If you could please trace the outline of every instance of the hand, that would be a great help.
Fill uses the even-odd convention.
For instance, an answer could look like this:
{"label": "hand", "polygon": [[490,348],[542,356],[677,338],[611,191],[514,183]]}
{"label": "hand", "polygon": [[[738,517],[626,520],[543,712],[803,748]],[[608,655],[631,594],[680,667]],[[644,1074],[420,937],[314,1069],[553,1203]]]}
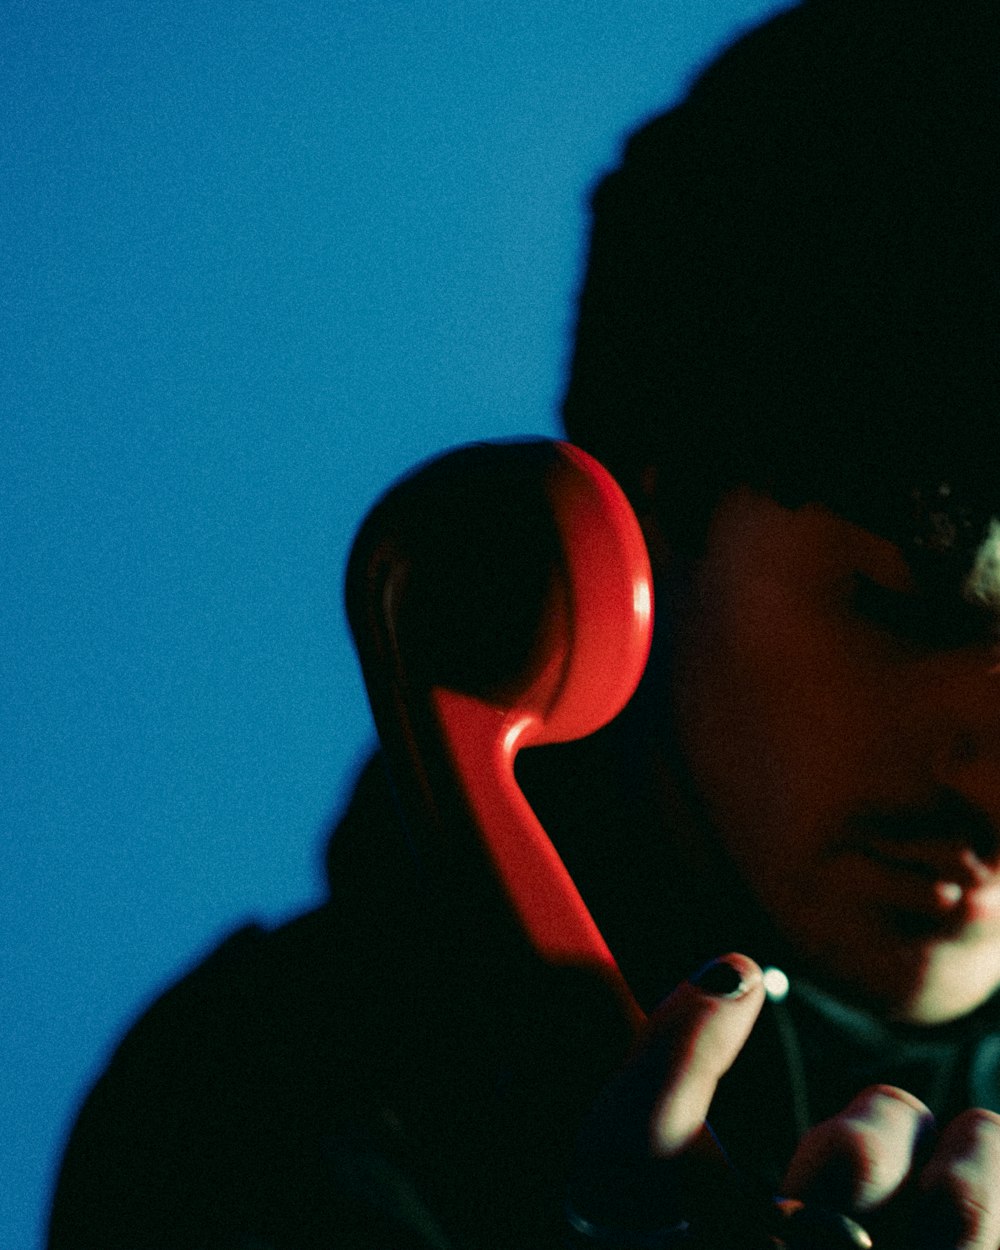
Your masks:
{"label": "hand", "polygon": [[[835,1217],[825,1229],[810,1234],[808,1218],[786,1223],[782,1232],[775,1209],[734,1176],[705,1121],[716,1086],[745,1043],[764,1002],[762,973],[752,961],[735,953],[715,962],[676,989],[650,1019],[649,1028],[629,1065],[606,1087],[585,1124],[569,1191],[568,1214],[582,1244],[643,1248],[684,1244],[675,1230],[688,1222],[702,1230],[702,1247],[747,1250],[782,1244],[771,1239],[780,1235],[797,1248],[864,1245],[863,1235]],[[785,1178],[785,1195],[806,1202],[805,1214],[823,1209],[844,1214],[872,1230],[877,1250],[987,1250],[1000,1249],[1000,1115],[977,1109],[967,1111],[939,1131],[926,1107],[906,1091],[878,1085],[861,1092],[839,1115],[813,1128],[800,1142]]]}
{"label": "hand", "polygon": [[785,1178],[784,1192],[807,1202],[855,1214],[872,1233],[877,1246],[898,1244],[928,1250],[996,1250],[1000,1243],[1000,1115],[981,1109],[968,1109],[938,1132],[932,1114],[922,1102],[897,1087],[878,1085],[862,1091],[839,1115],[816,1126],[802,1138]]}

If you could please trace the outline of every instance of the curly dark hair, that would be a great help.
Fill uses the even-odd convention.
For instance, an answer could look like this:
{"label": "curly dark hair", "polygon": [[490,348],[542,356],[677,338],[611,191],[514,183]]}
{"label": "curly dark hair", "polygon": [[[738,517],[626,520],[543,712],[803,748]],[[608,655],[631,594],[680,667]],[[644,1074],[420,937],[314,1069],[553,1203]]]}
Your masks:
{"label": "curly dark hair", "polygon": [[742,483],[790,503],[819,500],[885,534],[899,529],[899,499],[955,480],[966,503],[974,497],[996,511],[1000,462],[994,438],[1000,415],[1000,8],[994,1],[807,0],[743,37],[700,75],[683,103],[641,127],[628,143],[620,167],[601,180],[593,199],[594,222],[564,415],[567,435],[601,459],[634,495],[645,466],[657,465],[666,476],[665,521],[676,543],[696,542],[720,494]]}

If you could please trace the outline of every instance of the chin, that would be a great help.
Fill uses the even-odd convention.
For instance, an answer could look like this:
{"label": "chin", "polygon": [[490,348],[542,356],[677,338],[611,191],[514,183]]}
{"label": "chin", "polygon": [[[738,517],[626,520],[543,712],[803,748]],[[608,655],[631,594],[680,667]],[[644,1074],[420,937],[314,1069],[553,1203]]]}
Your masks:
{"label": "chin", "polygon": [[888,1021],[927,1026],[946,1024],[971,1013],[984,1004],[1000,988],[1000,949],[995,940],[978,942],[972,933],[950,938],[920,936],[901,939],[898,934],[883,943],[858,954],[853,966],[838,968],[841,993],[861,1002]]}
{"label": "chin", "polygon": [[837,918],[828,915],[824,924],[814,912],[811,924],[787,929],[792,945],[805,954],[805,972],[819,984],[825,984],[836,995],[889,1021],[929,1026],[947,1023],[977,1010],[1000,988],[1000,935],[995,924],[968,923],[951,925],[921,917],[877,910],[854,915],[855,924],[848,923],[849,910]]}
{"label": "chin", "polygon": [[888,1013],[891,1018],[909,1023],[925,1025],[944,1024],[969,1014],[981,1006],[995,993],[1000,985],[1000,953],[995,942],[984,943],[967,938],[963,940],[928,943],[923,951],[917,975],[913,977],[906,993],[900,996]]}

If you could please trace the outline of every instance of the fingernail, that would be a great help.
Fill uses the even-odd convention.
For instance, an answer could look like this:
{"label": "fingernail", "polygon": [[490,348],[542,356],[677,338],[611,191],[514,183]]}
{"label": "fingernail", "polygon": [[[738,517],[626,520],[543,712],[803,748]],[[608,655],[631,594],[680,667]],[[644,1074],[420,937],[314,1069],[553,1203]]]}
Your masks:
{"label": "fingernail", "polygon": [[691,984],[704,992],[720,998],[735,999],[745,995],[750,988],[750,983],[746,979],[741,969],[724,957],[720,957],[706,964],[689,978]]}

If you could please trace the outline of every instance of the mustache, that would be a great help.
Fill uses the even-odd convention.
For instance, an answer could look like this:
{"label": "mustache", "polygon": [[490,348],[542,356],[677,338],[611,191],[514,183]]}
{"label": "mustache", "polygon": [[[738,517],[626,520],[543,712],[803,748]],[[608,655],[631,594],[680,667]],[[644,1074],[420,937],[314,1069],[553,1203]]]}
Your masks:
{"label": "mustache", "polygon": [[943,790],[928,803],[917,806],[884,807],[872,806],[862,809],[849,818],[847,824],[852,833],[864,840],[887,841],[900,844],[917,843],[968,848],[983,862],[990,863],[1000,860],[1000,830],[984,811],[959,794]]}

